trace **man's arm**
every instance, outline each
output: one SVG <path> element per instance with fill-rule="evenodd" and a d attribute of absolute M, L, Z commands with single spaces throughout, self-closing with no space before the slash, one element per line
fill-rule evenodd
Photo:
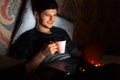
<path fill-rule="evenodd" d="M 40 53 L 36 55 L 33 59 L 28 62 L 27 62 L 25 66 L 26 66 L 28 72 L 32 72 L 36 70 L 40 64 L 46 56 L 44 55 L 40 52 Z"/>
<path fill-rule="evenodd" d="M 51 43 L 49 44 L 42 49 L 33 59 L 26 63 L 26 67 L 28 72 L 32 72 L 36 70 L 40 64 L 46 56 L 54 55 L 54 54 L 57 50 L 57 48 L 56 43 Z"/>

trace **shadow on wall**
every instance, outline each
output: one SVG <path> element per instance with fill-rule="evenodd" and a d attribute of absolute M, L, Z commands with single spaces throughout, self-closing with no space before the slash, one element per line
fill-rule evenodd
<path fill-rule="evenodd" d="M 76 48 L 82 47 L 86 47 L 88 45 L 93 43 L 94 42 L 106 42 L 107 46 L 106 51 L 105 49 L 105 54 L 107 54 L 120 55 L 120 26 L 119 28 L 120 22 L 120 8 L 119 10 L 120 5 L 120 1 L 118 0 L 95 0 L 97 1 L 91 0 L 79 0 L 77 4 L 81 4 L 80 7 L 76 8 L 76 16 L 75 21 L 76 21 L 74 25 L 73 38 L 74 45 L 78 47 Z M 81 37 L 78 37 L 79 36 Z"/>

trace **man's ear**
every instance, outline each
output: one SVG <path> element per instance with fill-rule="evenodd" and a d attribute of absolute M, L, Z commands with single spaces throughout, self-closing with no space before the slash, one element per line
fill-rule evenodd
<path fill-rule="evenodd" d="M 36 11 L 33 12 L 33 13 L 36 19 L 39 19 L 39 13 Z"/>

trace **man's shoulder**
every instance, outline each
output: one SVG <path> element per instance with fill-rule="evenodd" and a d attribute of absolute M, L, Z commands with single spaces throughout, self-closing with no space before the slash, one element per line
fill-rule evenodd
<path fill-rule="evenodd" d="M 35 28 L 31 29 L 23 33 L 22 35 L 30 34 L 35 33 L 35 29 L 33 29 Z"/>
<path fill-rule="evenodd" d="M 31 40 L 34 36 L 34 31 L 36 30 L 33 29 L 31 29 L 21 34 L 15 42 L 20 41 L 25 41 L 23 42 Z"/>
<path fill-rule="evenodd" d="M 33 29 L 35 28 L 31 29 L 21 34 L 19 38 L 22 37 L 24 37 L 25 39 L 25 37 L 29 38 L 30 37 L 34 34 L 35 34 L 35 29 Z"/>

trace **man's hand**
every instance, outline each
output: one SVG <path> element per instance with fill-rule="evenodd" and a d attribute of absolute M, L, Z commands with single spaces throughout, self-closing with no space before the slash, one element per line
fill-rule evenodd
<path fill-rule="evenodd" d="M 55 42 L 50 42 L 50 43 L 43 47 L 44 48 L 40 51 L 42 55 L 46 56 L 53 55 L 57 50 L 57 46 Z"/>

